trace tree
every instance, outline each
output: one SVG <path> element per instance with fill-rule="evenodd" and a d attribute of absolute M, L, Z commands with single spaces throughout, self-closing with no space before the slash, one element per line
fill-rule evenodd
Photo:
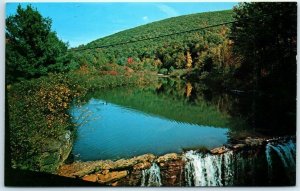
<path fill-rule="evenodd" d="M 192 58 L 190 52 L 187 52 L 186 59 L 186 68 L 188 68 L 188 69 L 192 68 Z"/>
<path fill-rule="evenodd" d="M 252 93 L 251 102 L 247 103 L 244 101 L 240 105 L 245 108 L 247 108 L 247 112 L 241 112 L 242 108 L 236 113 L 246 113 L 253 127 L 272 127 L 270 133 L 275 132 L 274 129 L 280 129 L 283 133 L 295 132 L 296 126 L 296 79 L 297 63 L 296 59 L 297 51 L 297 2 L 285 2 L 259 3 L 255 3 L 243 3 L 234 9 L 234 17 L 236 21 L 232 26 L 231 31 L 231 36 L 234 43 L 234 52 L 241 57 L 241 65 L 235 76 L 239 83 L 237 88 L 244 90 Z"/>
<path fill-rule="evenodd" d="M 233 24 L 231 31 L 231 36 L 234 43 L 234 50 L 237 54 L 242 56 L 242 64 L 238 74 L 239 78 L 248 83 L 248 87 L 252 86 L 256 88 L 263 89 L 269 88 L 272 86 L 281 89 L 278 87 L 286 88 L 287 82 L 291 85 L 290 90 L 295 89 L 296 79 L 296 52 L 297 22 L 297 4 L 289 2 L 279 3 L 243 3 L 234 9 L 234 18 L 238 21 Z"/>
<path fill-rule="evenodd" d="M 50 72 L 62 71 L 66 69 L 65 66 L 68 62 L 68 59 L 66 55 L 67 48 L 67 44 L 58 39 L 55 32 L 51 31 L 51 19 L 47 18 L 43 18 L 41 14 L 29 4 L 24 10 L 19 4 L 16 15 L 9 16 L 6 21 L 6 73 L 7 82 L 9 83 L 23 79 L 28 79 L 42 76 Z"/>

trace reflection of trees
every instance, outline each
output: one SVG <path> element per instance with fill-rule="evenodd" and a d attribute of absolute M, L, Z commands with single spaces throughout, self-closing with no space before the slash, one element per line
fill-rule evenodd
<path fill-rule="evenodd" d="M 190 82 L 187 82 L 186 85 L 186 97 L 190 97 L 192 92 L 193 87 L 192 86 Z"/>
<path fill-rule="evenodd" d="M 247 119 L 249 113 L 247 113 L 248 107 L 246 101 L 242 99 L 242 97 L 235 96 L 227 93 L 218 91 L 214 88 L 210 88 L 204 83 L 186 82 L 182 80 L 164 78 L 163 81 L 164 81 L 156 91 L 158 93 L 168 97 L 173 97 L 179 101 L 183 100 L 189 104 L 194 105 L 201 107 L 204 105 L 208 106 L 212 106 L 218 110 L 224 116 L 231 116 L 229 125 L 232 131 L 238 131 L 247 129 L 246 122 L 242 119 Z"/>

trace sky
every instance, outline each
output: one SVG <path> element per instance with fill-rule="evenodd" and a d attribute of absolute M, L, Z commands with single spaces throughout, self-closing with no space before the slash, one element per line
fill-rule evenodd
<path fill-rule="evenodd" d="M 68 42 L 70 47 L 76 47 L 79 45 L 88 43 L 99 38 L 107 36 L 123 30 L 146 24 L 152 22 L 172 17 L 189 14 L 196 13 L 231 9 L 238 3 L 234 2 L 224 2 L 206 3 L 202 2 L 190 3 L 159 3 L 155 2 L 139 3 L 70 3 L 35 3 L 31 2 L 32 6 L 36 8 L 44 17 L 48 17 L 52 19 L 52 30 L 56 31 L 59 38 L 65 42 Z M 15 14 L 17 7 L 20 3 L 6 3 L 6 17 Z M 29 3 L 21 3 L 21 6 L 25 8 Z"/>

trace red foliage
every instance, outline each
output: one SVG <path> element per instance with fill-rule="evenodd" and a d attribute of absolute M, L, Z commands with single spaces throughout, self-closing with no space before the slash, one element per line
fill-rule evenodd
<path fill-rule="evenodd" d="M 113 75 L 114 76 L 118 74 L 118 72 L 113 70 L 109 71 L 108 70 L 108 74 Z"/>
<path fill-rule="evenodd" d="M 127 60 L 128 64 L 134 63 L 133 62 L 133 58 L 131 57 L 130 56 Z"/>

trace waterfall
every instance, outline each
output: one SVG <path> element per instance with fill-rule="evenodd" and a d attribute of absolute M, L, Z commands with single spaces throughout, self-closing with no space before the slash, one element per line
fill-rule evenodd
<path fill-rule="evenodd" d="M 268 174 L 269 182 L 273 181 L 272 180 L 272 166 L 271 151 L 271 145 L 269 142 L 266 146 L 265 152 L 266 154 L 266 158 L 268 166 Z"/>
<path fill-rule="evenodd" d="M 233 184 L 233 177 L 234 175 L 233 164 L 234 166 L 233 162 L 234 158 L 233 157 L 233 151 L 230 151 L 228 152 L 223 155 L 224 159 L 224 185 L 227 186 L 232 186 Z"/>
<path fill-rule="evenodd" d="M 296 161 L 296 145 L 292 140 L 284 141 L 277 141 L 267 143 L 264 151 L 264 147 L 258 148 L 250 148 L 239 151 L 229 151 L 223 154 L 215 155 L 208 153 L 199 153 L 195 151 L 189 151 L 184 154 L 185 164 L 185 181 L 187 186 L 236 186 L 255 185 L 253 186 L 262 185 L 293 185 L 295 181 Z M 261 155 L 261 151 L 265 152 L 265 156 Z M 279 178 L 284 173 L 285 178 Z M 266 160 L 265 166 L 262 160 Z"/>
<path fill-rule="evenodd" d="M 143 170 L 142 171 L 142 175 L 141 186 L 160 186 L 162 185 L 161 181 L 160 170 L 159 166 L 155 163 L 153 163 L 151 167 L 149 169 Z"/>
<path fill-rule="evenodd" d="M 230 151 L 221 155 L 214 155 L 208 154 L 198 153 L 194 151 L 188 151 L 185 155 L 186 164 L 185 167 L 185 175 L 187 186 L 229 186 L 233 184 L 233 176 L 232 161 L 233 153 L 234 152 Z"/>
<path fill-rule="evenodd" d="M 266 146 L 266 157 L 268 166 L 268 170 L 269 178 L 270 180 L 272 177 L 273 159 L 274 161 L 273 157 L 279 157 L 280 161 L 281 161 L 287 175 L 288 176 L 292 177 L 295 172 L 296 168 L 296 163 L 295 159 L 296 153 L 296 148 L 295 143 L 291 140 L 287 141 L 289 142 L 284 143 L 280 143 L 276 144 L 268 143 Z M 272 154 L 273 152 L 273 156 Z"/>
<path fill-rule="evenodd" d="M 268 166 L 272 167 L 272 160 L 271 153 L 272 149 L 278 156 L 282 162 L 285 168 L 295 168 L 296 163 L 295 160 L 294 156 L 296 156 L 296 152 L 295 143 L 291 142 L 293 141 L 291 140 L 286 143 L 282 143 L 275 145 L 268 143 L 266 147 L 266 154 Z"/>

